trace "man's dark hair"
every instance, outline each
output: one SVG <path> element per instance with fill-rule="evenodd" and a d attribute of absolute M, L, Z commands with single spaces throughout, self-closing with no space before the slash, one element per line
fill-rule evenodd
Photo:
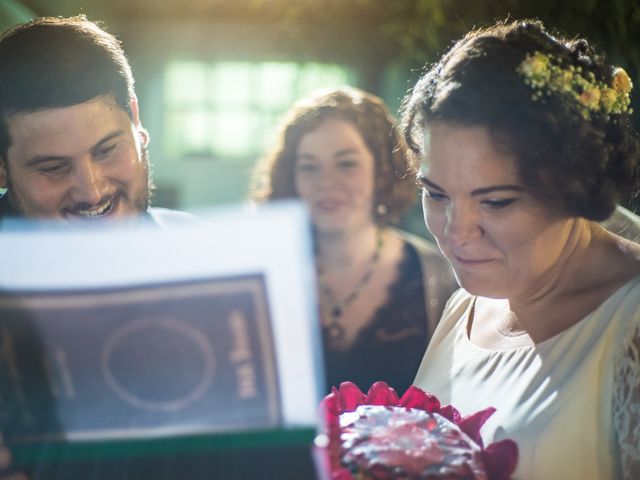
<path fill-rule="evenodd" d="M 118 39 L 82 15 L 68 18 L 40 18 L 14 27 L 6 31 L 0 38 L 0 160 L 5 159 L 11 142 L 7 121 L 8 117 L 17 113 L 29 113 L 43 109 L 70 106 L 83 103 L 101 96 L 112 95 L 117 105 L 133 119 L 130 102 L 134 94 L 133 79 L 130 66 Z"/>

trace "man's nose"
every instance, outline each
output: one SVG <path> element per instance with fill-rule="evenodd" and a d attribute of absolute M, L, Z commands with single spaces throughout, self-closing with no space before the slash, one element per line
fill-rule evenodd
<path fill-rule="evenodd" d="M 482 237 L 483 231 L 480 221 L 479 215 L 474 206 L 470 205 L 451 205 L 447 212 L 447 221 L 445 229 L 445 234 L 449 237 L 452 242 L 459 244 L 464 244 Z"/>
<path fill-rule="evenodd" d="M 104 178 L 100 166 L 95 163 L 91 158 L 81 159 L 75 166 L 72 181 L 71 192 L 74 201 L 95 205 L 99 203 L 106 192 Z"/>

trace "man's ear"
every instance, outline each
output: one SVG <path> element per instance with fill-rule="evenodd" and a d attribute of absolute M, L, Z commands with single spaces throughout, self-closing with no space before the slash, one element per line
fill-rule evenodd
<path fill-rule="evenodd" d="M 2 157 L 0 157 L 0 188 L 7 188 L 7 174 L 5 164 L 5 159 Z"/>
<path fill-rule="evenodd" d="M 134 93 L 130 98 L 130 107 L 132 114 L 132 118 L 135 128 L 139 132 L 140 136 L 141 144 L 145 147 L 149 144 L 149 134 L 147 130 L 142 126 L 139 117 L 139 109 L 137 97 Z"/>
<path fill-rule="evenodd" d="M 140 126 L 139 111 L 137 96 L 133 93 L 130 98 L 129 103 L 130 101 L 130 108 L 132 115 L 132 120 L 135 126 Z"/>

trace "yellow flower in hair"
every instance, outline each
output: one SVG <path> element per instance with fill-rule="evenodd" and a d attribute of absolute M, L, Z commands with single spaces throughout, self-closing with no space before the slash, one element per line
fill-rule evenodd
<path fill-rule="evenodd" d="M 549 83 L 551 88 L 556 91 L 563 92 L 570 92 L 572 88 L 573 78 L 573 72 L 556 68 L 552 69 L 550 81 Z"/>
<path fill-rule="evenodd" d="M 615 90 L 624 94 L 628 94 L 632 90 L 633 84 L 629 76 L 625 70 L 619 67 L 614 70 L 613 74 L 612 85 Z"/>
<path fill-rule="evenodd" d="M 549 65 L 549 58 L 542 53 L 537 52 L 534 54 L 529 56 L 519 65 L 518 70 L 522 75 L 530 81 L 533 86 L 540 86 L 549 80 L 550 76 Z"/>
<path fill-rule="evenodd" d="M 605 112 L 611 112 L 613 107 L 616 102 L 618 98 L 618 94 L 613 88 L 605 87 L 601 91 L 600 101 L 602 108 Z"/>
<path fill-rule="evenodd" d="M 588 109 L 593 110 L 597 109 L 600 101 L 601 95 L 600 89 L 596 86 L 592 86 L 586 89 L 580 94 L 579 99 L 580 103 Z"/>
<path fill-rule="evenodd" d="M 549 58 L 545 55 L 539 52 L 531 56 L 531 67 L 533 74 L 538 75 L 545 74 L 549 64 Z"/>
<path fill-rule="evenodd" d="M 517 71 L 523 78 L 524 83 L 531 87 L 533 91 L 532 100 L 537 101 L 546 96 L 558 95 L 570 102 L 574 102 L 579 113 L 586 119 L 590 119 L 592 114 L 602 114 L 608 119 L 609 115 L 629 112 L 630 99 L 629 94 L 633 86 L 630 78 L 623 68 L 616 68 L 613 72 L 611 86 L 598 80 L 593 72 L 584 70 L 579 66 L 569 65 L 565 67 L 557 57 L 538 52 L 526 56 L 525 60 L 517 67 Z"/>

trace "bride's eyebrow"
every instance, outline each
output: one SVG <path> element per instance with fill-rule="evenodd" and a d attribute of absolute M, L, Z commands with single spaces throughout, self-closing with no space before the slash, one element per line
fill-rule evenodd
<path fill-rule="evenodd" d="M 418 180 L 425 186 L 444 193 L 444 189 L 438 185 L 427 179 L 424 175 L 420 174 L 418 176 Z"/>
<path fill-rule="evenodd" d="M 484 195 L 498 191 L 504 191 L 521 192 L 525 190 L 519 185 L 505 184 L 501 185 L 497 185 L 475 189 L 471 193 L 472 196 Z M 430 188 L 441 192 L 445 192 L 445 189 L 441 187 L 437 184 L 428 179 L 422 174 L 418 174 L 418 180 L 425 186 Z"/>
<path fill-rule="evenodd" d="M 524 190 L 521 186 L 515 185 L 511 185 L 508 184 L 504 185 L 499 185 L 487 187 L 476 189 L 471 192 L 471 195 L 482 195 L 499 191 L 504 191 L 521 192 Z"/>

